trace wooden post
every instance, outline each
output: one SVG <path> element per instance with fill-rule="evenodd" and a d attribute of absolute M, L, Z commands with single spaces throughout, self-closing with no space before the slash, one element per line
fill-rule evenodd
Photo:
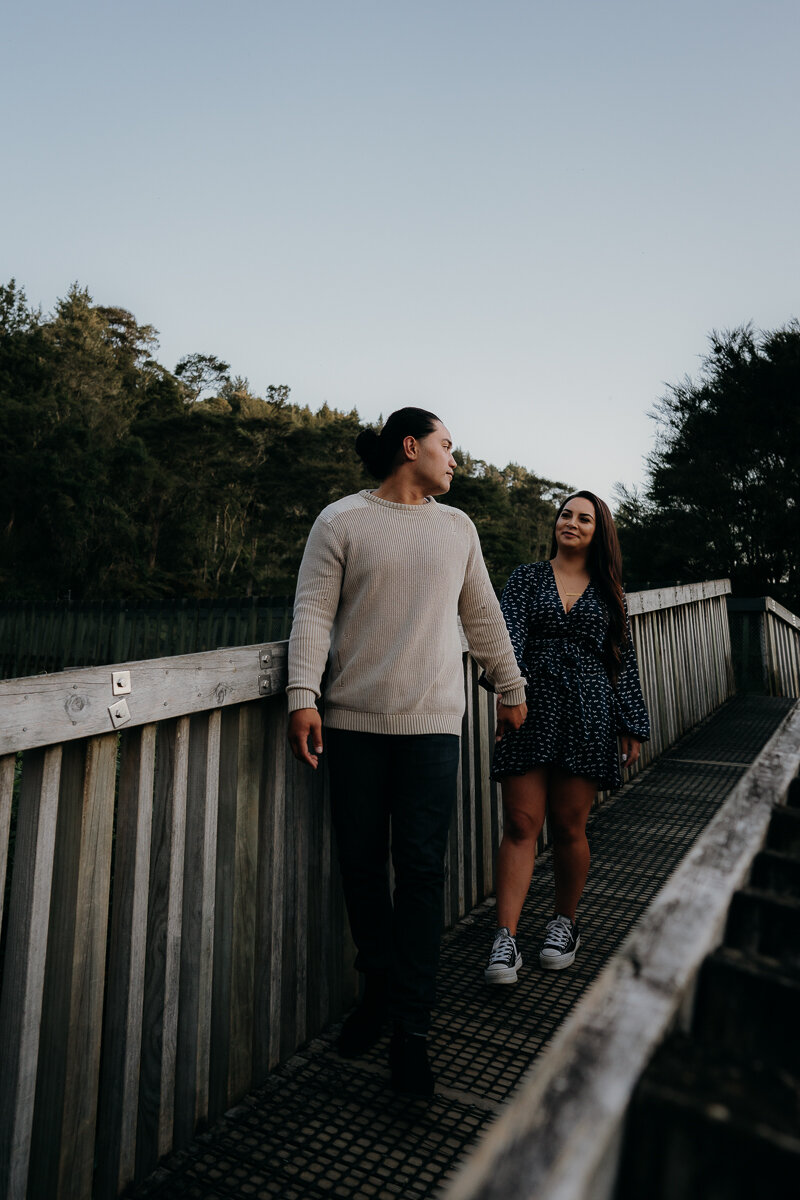
<path fill-rule="evenodd" d="M 17 827 L 15 860 L 8 920 L 6 962 L 0 1006 L 0 1044 L 3 1048 L 3 1085 L 0 1091 L 0 1192 L 10 1200 L 25 1200 L 33 1122 L 50 905 L 62 754 L 61 746 L 32 752 L 24 763 Z"/>

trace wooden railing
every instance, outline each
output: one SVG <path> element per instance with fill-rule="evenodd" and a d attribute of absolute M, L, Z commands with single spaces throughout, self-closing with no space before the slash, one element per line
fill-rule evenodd
<path fill-rule="evenodd" d="M 736 597 L 728 600 L 734 666 L 739 690 L 761 692 L 776 696 L 793 697 L 800 696 L 800 618 L 769 597 L 749 599 Z"/>
<path fill-rule="evenodd" d="M 78 665 L 84 667 L 213 650 L 219 646 L 274 641 L 287 638 L 291 627 L 292 596 L 231 598 L 94 601 L 65 601 L 58 603 L 0 603 L 0 679 L 58 671 Z"/>
<path fill-rule="evenodd" d="M 632 629 L 652 731 L 651 740 L 643 746 L 639 769 L 643 767 L 732 695 L 734 690 L 726 601 L 730 588 L 729 580 L 716 580 L 696 584 L 632 593 L 627 597 Z"/>
<path fill-rule="evenodd" d="M 296 764 L 286 749 L 286 643 L 275 643 L 0 682 L 0 919 L 2 923 L 2 985 L 0 1009 L 0 1194 L 19 1200 L 25 1196 L 112 1198 L 265 1078 L 270 1069 L 343 1012 L 355 997 L 356 979 L 333 851 L 325 778 Z M 653 719 L 652 756 L 721 703 L 732 690 L 723 581 L 665 592 L 634 594 L 628 599 L 646 696 Z M 493 700 L 477 683 L 477 666 L 464 654 L 465 696 L 459 798 L 447 853 L 446 919 L 450 925 L 493 891 L 493 865 L 500 832 L 499 789 L 488 780 L 494 724 Z"/>

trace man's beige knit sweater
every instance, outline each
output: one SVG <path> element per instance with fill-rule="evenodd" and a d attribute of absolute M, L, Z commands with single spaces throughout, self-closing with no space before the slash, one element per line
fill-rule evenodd
<path fill-rule="evenodd" d="M 288 684 L 289 711 L 315 706 L 321 692 L 321 680 L 327 663 L 324 723 L 333 728 L 388 734 L 460 733 L 465 700 L 458 615 L 472 653 L 509 706 L 525 701 L 524 687 L 499 605 L 488 576 L 475 527 L 464 512 L 429 501 L 411 506 L 384 500 L 365 490 L 325 507 L 312 527 L 300 568 L 289 649 Z"/>

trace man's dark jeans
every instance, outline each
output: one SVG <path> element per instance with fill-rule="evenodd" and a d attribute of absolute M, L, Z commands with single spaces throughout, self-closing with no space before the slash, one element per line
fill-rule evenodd
<path fill-rule="evenodd" d="M 325 743 L 331 787 L 332 811 L 346 903 L 353 937 L 358 950 L 356 966 L 363 973 L 390 974 L 390 1014 L 410 1033 L 427 1033 L 435 997 L 435 982 L 443 920 L 444 853 L 456 794 L 460 744 L 458 736 L 449 734 L 389 735 L 325 729 Z M 390 821 L 392 859 L 395 875 L 394 903 L 389 888 Z"/>

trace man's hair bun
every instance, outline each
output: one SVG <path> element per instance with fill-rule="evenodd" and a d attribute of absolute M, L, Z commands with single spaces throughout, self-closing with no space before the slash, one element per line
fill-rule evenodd
<path fill-rule="evenodd" d="M 355 445 L 356 451 L 371 474 L 382 480 L 390 474 L 396 465 L 405 438 L 410 435 L 419 440 L 433 432 L 440 419 L 432 413 L 415 407 L 406 407 L 391 414 L 385 423 L 380 434 L 370 427 L 362 430 L 357 437 Z"/>

